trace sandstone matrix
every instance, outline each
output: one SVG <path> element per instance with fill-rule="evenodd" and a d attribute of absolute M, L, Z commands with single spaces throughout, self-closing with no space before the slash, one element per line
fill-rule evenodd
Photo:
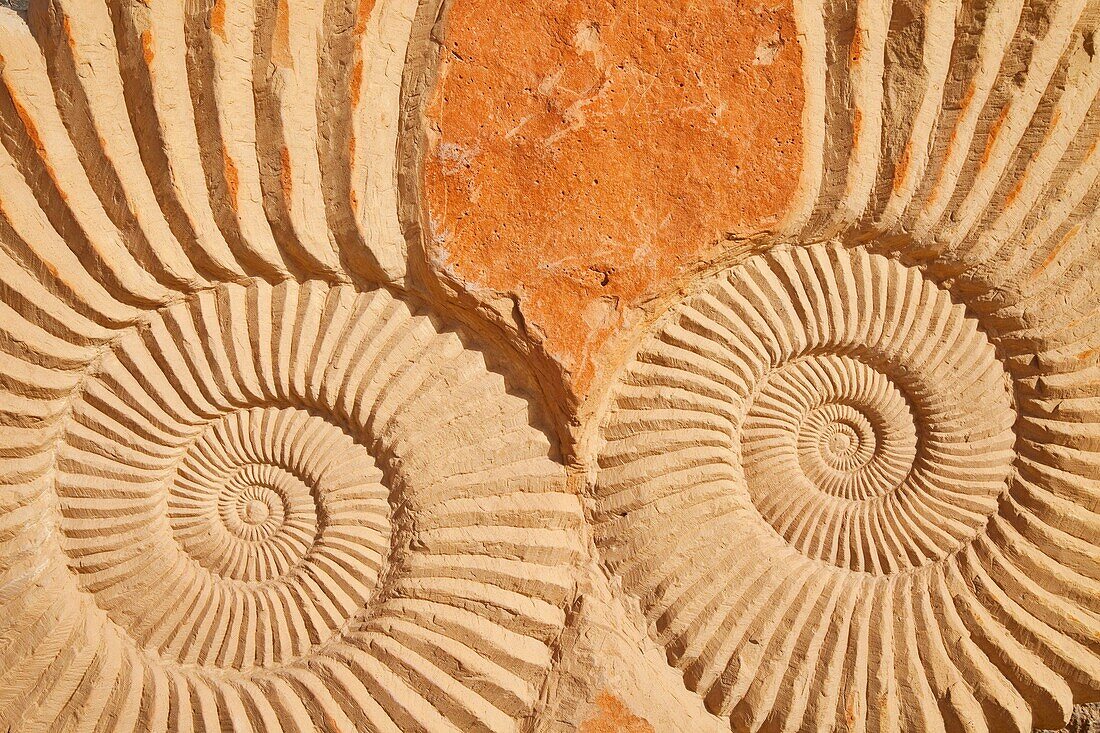
<path fill-rule="evenodd" d="M 1100 730 L 1100 0 L 0 0 L 0 731 L 45 732 L 363 731 L 1025 733 Z"/>

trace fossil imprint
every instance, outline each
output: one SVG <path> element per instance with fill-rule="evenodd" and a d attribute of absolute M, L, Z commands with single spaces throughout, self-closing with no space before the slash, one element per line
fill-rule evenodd
<path fill-rule="evenodd" d="M 612 401 L 597 481 L 598 543 L 629 591 L 640 596 L 654 632 L 711 710 L 753 730 L 770 721 L 798 730 L 842 729 L 846 716 L 864 720 L 869 730 L 961 729 L 983 718 L 992 730 L 1027 729 L 1034 713 L 1058 720 L 1079 684 L 1089 685 L 1095 671 L 1093 587 L 1095 552 L 1084 531 L 1091 514 L 1071 503 L 1094 476 L 1088 464 L 1069 459 L 1092 427 L 1067 405 L 1092 383 L 1088 371 L 1055 361 L 1047 373 L 1031 364 L 1013 380 L 979 321 L 916 270 L 860 249 L 812 247 L 752 258 L 679 307 L 629 365 Z M 1048 377 L 1056 378 L 1056 397 L 1038 386 Z"/>
<path fill-rule="evenodd" d="M 698 707 L 666 717 L 748 731 L 1023 731 L 1064 725 L 1074 705 L 1100 700 L 1100 62 L 1094 47 L 1100 7 L 1095 1 L 792 3 L 804 90 L 797 186 L 782 219 L 745 238 L 752 250 L 668 285 L 652 318 L 641 319 L 568 426 L 544 371 L 529 366 L 528 331 L 483 322 L 491 296 L 472 287 L 455 300 L 423 243 L 418 158 L 430 147 L 419 117 L 447 7 L 414 0 L 116 0 L 42 0 L 23 18 L 0 8 L 0 728 L 22 731 L 574 730 L 604 687 L 635 658 L 608 659 L 586 607 L 606 602 L 592 587 L 607 588 L 615 633 L 635 625 L 668 676 Z M 590 678 L 558 672 L 591 664 Z"/>

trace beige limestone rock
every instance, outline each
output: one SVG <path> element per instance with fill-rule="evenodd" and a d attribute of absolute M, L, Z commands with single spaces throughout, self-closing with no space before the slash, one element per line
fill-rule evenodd
<path fill-rule="evenodd" d="M 1098 0 L 781 1 L 442 0 L 31 0 L 25 14 L 0 6 L 0 729 L 14 731 L 581 731 L 585 733 L 1092 731 L 1100 698 L 1100 76 Z"/>

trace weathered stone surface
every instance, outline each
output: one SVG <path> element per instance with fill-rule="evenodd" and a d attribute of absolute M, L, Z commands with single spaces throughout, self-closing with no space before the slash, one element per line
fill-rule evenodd
<path fill-rule="evenodd" d="M 580 733 L 653 733 L 653 728 L 644 720 L 632 714 L 621 701 L 607 693 L 602 693 L 596 698 L 597 714 L 583 723 L 580 728 Z"/>
<path fill-rule="evenodd" d="M 794 192 L 800 169 L 803 95 L 799 46 L 791 8 L 787 3 L 624 3 L 607 0 L 515 3 L 504 0 L 464 0 L 452 3 L 444 19 L 438 76 L 427 114 L 428 135 L 424 183 L 434 265 L 461 287 L 502 299 L 523 332 L 562 372 L 570 393 L 583 398 L 595 380 L 614 366 L 607 349 L 640 321 L 639 309 L 681 285 L 685 275 L 731 248 L 730 239 L 775 228 Z"/>
<path fill-rule="evenodd" d="M 1094 704 L 1076 706 L 1068 726 L 1057 733 L 1100 733 L 1100 705 Z"/>
<path fill-rule="evenodd" d="M 593 0 L 32 0 L 25 16 L 0 7 L 0 729 L 8 731 L 692 731 L 1090 731 L 1100 688 L 1100 76 L 1098 0 L 1011 2 L 625 2 Z"/>

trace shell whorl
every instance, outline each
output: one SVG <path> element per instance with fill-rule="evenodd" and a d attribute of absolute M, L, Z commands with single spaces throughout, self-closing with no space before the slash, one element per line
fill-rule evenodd
<path fill-rule="evenodd" d="M 653 719 L 656 730 L 1026 731 L 1063 724 L 1075 704 L 1100 697 L 1100 69 L 1098 0 L 860 0 L 678 4 L 542 2 L 406 0 L 33 0 L 26 21 L 0 7 L 0 729 L 16 731 L 504 731 L 582 726 L 594 697 L 623 720 Z M 691 294 L 662 314 L 674 292 Z"/>
<path fill-rule="evenodd" d="M 394 187 L 401 74 L 416 9 L 416 2 L 284 3 L 58 2 L 32 7 L 29 25 L 0 9 L 0 391 L 0 727 L 16 730 L 515 730 L 535 708 L 565 620 L 583 514 L 549 438 L 532 424 L 539 409 L 490 368 L 476 338 L 416 309 L 404 288 L 407 254 Z"/>
<path fill-rule="evenodd" d="M 745 260 L 675 308 L 624 369 L 605 415 L 592 500 L 602 556 L 642 605 L 653 635 L 712 712 L 729 718 L 735 729 L 826 729 L 847 724 L 874 731 L 953 729 L 984 720 L 991 730 L 1029 729 L 1034 717 L 1066 715 L 1076 686 L 1095 686 L 1100 665 L 1094 633 L 1100 621 L 1090 600 L 1098 582 L 1094 551 L 1048 508 L 1078 500 L 1079 533 L 1092 515 L 1083 496 L 1065 493 L 1071 472 L 1087 487 L 1096 482 L 1090 467 L 1029 443 L 1038 412 L 1048 430 L 1088 430 L 1078 414 L 1061 424 L 1005 351 L 1008 342 L 919 270 L 862 248 L 821 245 L 774 250 Z"/>
<path fill-rule="evenodd" d="M 25 653 L 48 653 L 51 633 L 68 628 L 70 648 L 86 654 L 54 660 L 83 671 L 91 688 L 78 690 L 90 707 L 129 696 L 143 701 L 133 720 L 149 729 L 173 728 L 171 717 L 191 711 L 205 719 L 268 729 L 311 729 L 310 711 L 323 711 L 338 727 L 508 729 L 528 712 L 550 660 L 549 643 L 561 629 L 573 555 L 569 533 L 580 517 L 576 500 L 564 493 L 564 471 L 550 459 L 548 439 L 529 426 L 527 401 L 506 393 L 503 379 L 487 370 L 480 354 L 385 292 L 336 285 L 253 282 L 221 286 L 167 307 L 118 339 L 85 376 L 57 433 L 55 468 L 27 484 L 5 518 L 6 532 L 40 537 L 38 557 L 14 603 L 26 612 L 11 619 L 24 643 L 8 650 L 9 670 L 34 662 Z M 66 601 L 53 625 L 33 625 L 60 598 Z M 256 713 L 236 718 L 239 705 Z M 59 712 L 39 705 L 35 715 Z"/>

